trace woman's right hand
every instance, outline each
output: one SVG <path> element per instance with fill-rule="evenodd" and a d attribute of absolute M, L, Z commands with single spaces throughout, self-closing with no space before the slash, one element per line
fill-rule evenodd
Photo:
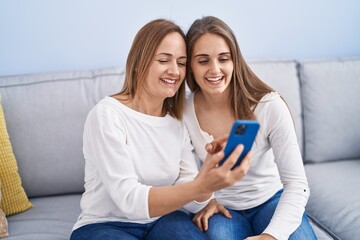
<path fill-rule="evenodd" d="M 252 157 L 250 152 L 245 156 L 240 165 L 235 168 L 231 170 L 243 150 L 243 145 L 239 144 L 235 149 L 230 155 L 224 162 L 221 166 L 218 165 L 224 156 L 224 146 L 219 152 L 212 154 L 208 154 L 195 180 L 199 182 L 200 191 L 204 191 L 203 193 L 215 192 L 221 189 L 232 185 L 236 182 L 242 179 L 247 173 L 250 167 Z"/>

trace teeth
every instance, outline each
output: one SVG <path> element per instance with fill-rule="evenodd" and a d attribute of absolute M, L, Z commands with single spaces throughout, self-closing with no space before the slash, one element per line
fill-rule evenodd
<path fill-rule="evenodd" d="M 215 82 L 218 81 L 219 81 L 223 78 L 221 77 L 217 77 L 213 78 L 205 78 L 209 81 Z"/>
<path fill-rule="evenodd" d="M 167 79 L 161 79 L 164 81 L 170 84 L 174 84 L 176 81 L 177 80 Z"/>

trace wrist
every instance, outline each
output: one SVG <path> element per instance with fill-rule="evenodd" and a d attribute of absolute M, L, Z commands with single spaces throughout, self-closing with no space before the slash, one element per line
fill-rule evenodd
<path fill-rule="evenodd" d="M 194 179 L 192 182 L 192 187 L 194 195 L 194 200 L 198 202 L 202 202 L 207 200 L 211 198 L 214 192 L 208 191 L 206 189 L 199 179 Z"/>
<path fill-rule="evenodd" d="M 210 202 L 213 198 L 214 200 L 214 193 L 210 193 L 212 194 L 201 194 L 203 195 L 199 197 L 194 200 L 195 203 L 200 205 L 203 204 Z"/>

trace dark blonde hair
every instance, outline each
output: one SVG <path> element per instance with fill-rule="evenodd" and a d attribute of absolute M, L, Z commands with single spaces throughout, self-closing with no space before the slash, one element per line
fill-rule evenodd
<path fill-rule="evenodd" d="M 268 93 L 274 91 L 272 88 L 260 80 L 250 68 L 246 62 L 242 55 L 235 36 L 233 32 L 228 25 L 218 18 L 211 16 L 207 16 L 200 19 L 195 20 L 188 31 L 186 36 L 187 44 L 187 55 L 189 60 L 187 66 L 187 70 L 186 81 L 189 87 L 192 92 L 196 91 L 200 89 L 194 78 L 191 68 L 192 55 L 195 44 L 202 35 L 206 33 L 216 34 L 223 38 L 229 46 L 234 67 L 232 78 L 230 85 L 230 102 L 236 119 L 255 119 L 252 107 L 256 106 L 262 97 Z"/>
<path fill-rule="evenodd" d="M 149 68 L 159 46 L 164 38 L 169 34 L 175 32 L 179 33 L 183 38 L 185 43 L 185 35 L 179 26 L 169 20 L 161 19 L 157 19 L 148 23 L 139 30 L 135 37 L 128 55 L 126 66 L 126 73 L 124 85 L 120 93 L 128 96 L 131 101 L 134 98 L 137 91 L 143 84 L 149 72 Z M 168 113 L 172 116 L 178 119 L 182 118 L 185 93 L 185 82 L 183 82 L 179 89 L 173 97 L 166 98 L 163 105 L 163 113 Z"/>

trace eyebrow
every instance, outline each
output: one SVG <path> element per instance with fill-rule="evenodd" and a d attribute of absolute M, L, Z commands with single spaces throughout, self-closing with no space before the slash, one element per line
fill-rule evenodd
<path fill-rule="evenodd" d="M 194 56 L 194 58 L 199 57 L 207 57 L 210 55 L 206 54 L 198 54 Z M 231 52 L 222 52 L 224 53 L 220 53 L 219 56 L 226 55 L 231 55 Z"/>
<path fill-rule="evenodd" d="M 173 56 L 173 54 L 167 53 L 160 53 L 155 56 L 164 55 L 171 57 Z M 185 58 L 186 59 L 188 57 L 184 56 L 180 56 L 179 58 L 182 58 L 180 59 Z"/>

